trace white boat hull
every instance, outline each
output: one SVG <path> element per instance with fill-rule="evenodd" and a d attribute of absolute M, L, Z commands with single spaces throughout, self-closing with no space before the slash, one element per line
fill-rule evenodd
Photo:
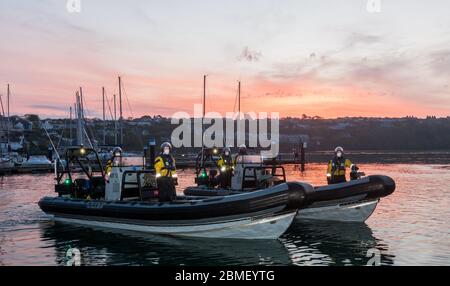
<path fill-rule="evenodd" d="M 345 203 L 332 205 L 320 206 L 314 206 L 307 208 L 299 210 L 298 214 L 296 218 L 302 220 L 317 220 L 328 221 L 351 222 L 364 222 L 371 216 L 375 209 L 379 201 L 378 198 L 377 200 L 358 202 Z"/>
<path fill-rule="evenodd" d="M 98 228 L 107 228 L 141 232 L 146 233 L 190 237 L 213 238 L 246 239 L 277 239 L 287 230 L 292 223 L 297 213 L 297 212 L 283 214 L 266 217 L 250 217 L 237 220 L 209 223 L 211 224 L 174 225 L 168 226 L 150 225 L 146 225 L 127 223 L 107 222 L 88 219 L 82 219 L 54 216 L 54 220 L 60 222 L 76 224 Z"/>

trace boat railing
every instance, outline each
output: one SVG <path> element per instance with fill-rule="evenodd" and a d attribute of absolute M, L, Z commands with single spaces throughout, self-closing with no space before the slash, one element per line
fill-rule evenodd
<path fill-rule="evenodd" d="M 273 184 L 278 184 L 286 182 L 286 173 L 284 167 L 280 165 L 262 165 L 260 166 L 244 166 L 243 171 L 242 181 L 241 185 L 243 189 L 254 188 L 259 188 L 263 184 L 269 184 L 272 180 Z M 248 182 L 254 182 L 254 186 L 249 186 Z M 270 170 L 270 172 L 266 171 Z M 277 172 L 281 171 L 281 173 Z"/>
<path fill-rule="evenodd" d="M 122 195 L 122 199 L 129 197 L 135 197 L 137 189 L 137 194 L 140 200 L 145 200 L 153 197 L 155 191 L 159 191 L 156 183 L 155 170 L 127 170 L 123 172 L 122 179 L 122 189 L 121 191 Z M 141 183 L 143 178 L 143 174 L 145 180 L 145 175 L 149 175 L 147 176 L 148 180 L 145 185 Z M 135 174 L 136 181 L 126 179 L 130 177 L 134 177 Z"/>

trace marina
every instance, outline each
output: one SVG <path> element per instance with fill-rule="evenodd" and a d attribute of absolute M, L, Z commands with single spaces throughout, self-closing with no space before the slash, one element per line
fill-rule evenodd
<path fill-rule="evenodd" d="M 341 267 L 314 268 L 292 266 L 374 266 L 350 268 L 352 272 L 361 272 L 363 279 L 386 281 L 385 266 L 450 266 L 450 104 L 448 74 L 450 67 L 450 3 L 393 0 L 305 1 L 244 0 L 238 3 L 215 1 L 127 1 L 69 0 L 20 1 L 2 0 L 0 4 L 0 30 L 4 43 L 0 48 L 0 272 L 13 275 L 12 280 L 36 276 L 37 269 L 62 275 L 62 279 L 48 272 L 46 281 L 96 282 L 88 277 L 131 281 L 139 271 L 147 281 L 214 283 L 218 281 L 289 283 L 303 281 L 310 271 L 315 282 L 328 278 L 338 284 L 338 272 L 344 272 L 344 281 L 364 281 Z M 32 267 L 16 271 L 13 266 L 68 266 L 70 274 L 61 267 Z M 136 267 L 105 267 L 101 270 L 83 266 L 147 266 L 136 271 Z M 417 278 L 418 272 L 402 278 Z"/>
<path fill-rule="evenodd" d="M 278 240 L 265 240 L 252 242 L 191 238 L 187 239 L 100 228 L 88 228 L 74 224 L 67 224 L 51 221 L 39 208 L 37 203 L 43 196 L 54 196 L 52 174 L 29 174 L 1 177 L 0 239 L 1 243 L 0 265 L 66 265 L 66 252 L 69 247 L 78 248 L 82 254 L 82 264 L 97 265 L 213 265 L 219 264 L 237 265 L 365 265 L 369 259 L 365 256 L 371 248 L 380 249 L 382 265 L 447 265 L 450 258 L 448 239 L 449 233 L 448 219 L 450 215 L 448 208 L 449 198 L 448 193 L 442 193 L 440 186 L 450 179 L 445 164 L 364 164 L 360 167 L 370 174 L 379 173 L 390 173 L 397 183 L 397 190 L 379 205 L 372 216 L 363 224 L 295 220 L 287 232 Z M 322 164 L 311 164 L 304 174 L 293 166 L 286 166 L 287 175 L 292 180 L 306 181 L 317 185 L 324 184 L 323 174 L 324 170 Z M 192 183 L 193 168 L 179 172 L 179 191 Z M 31 193 L 28 189 L 28 185 L 36 180 L 41 182 Z M 433 209 L 432 214 L 427 211 Z"/>

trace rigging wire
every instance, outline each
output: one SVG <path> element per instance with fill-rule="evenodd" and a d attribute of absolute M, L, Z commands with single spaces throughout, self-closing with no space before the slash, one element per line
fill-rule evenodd
<path fill-rule="evenodd" d="M 59 149 L 60 145 L 61 142 L 63 137 L 66 126 L 66 122 L 65 120 L 63 121 L 64 123 L 61 134 L 58 141 L 56 148 Z"/>
<path fill-rule="evenodd" d="M 126 101 L 129 111 L 131 118 L 134 118 L 134 114 L 130 103 L 128 95 L 126 91 L 125 86 L 122 80 L 122 89 L 123 93 L 125 96 Z M 135 127 L 133 129 L 135 134 L 138 139 L 138 141 L 142 149 L 144 148 L 144 144 L 142 139 L 139 135 L 137 131 L 137 126 L 133 126 Z"/>
<path fill-rule="evenodd" d="M 131 117 L 134 118 L 133 110 L 132 110 L 129 100 L 125 87 L 123 81 L 122 82 L 122 90 L 125 96 L 126 101 Z"/>
<path fill-rule="evenodd" d="M 85 114 L 84 109 L 85 111 L 86 109 L 88 117 L 91 113 L 92 114 L 89 109 L 87 105 L 86 100 L 84 100 L 82 101 L 83 107 L 82 105 L 83 110 L 82 114 L 83 116 L 83 120 L 85 124 L 86 128 L 87 127 L 91 134 L 92 138 L 98 142 L 95 137 L 94 131 L 93 130 L 87 123 L 85 116 L 84 116 Z M 90 139 L 87 131 L 85 129 L 85 133 L 88 138 L 87 138 L 91 146 L 92 147 L 93 147 L 92 143 Z"/>
<path fill-rule="evenodd" d="M 110 113 L 111 119 L 113 122 L 115 118 L 114 117 L 111 106 L 113 102 L 113 99 L 114 101 L 113 96 L 110 101 L 108 97 L 108 96 L 106 91 L 105 90 L 106 103 L 107 101 L 109 111 Z"/>
<path fill-rule="evenodd" d="M 1 115 L 2 115 L 2 117 L 1 124 L 3 130 L 5 123 L 5 121 L 4 123 L 5 114 L 2 98 L 3 94 L 2 96 L 0 93 L 0 102 L 2 113 L 2 114 L 0 114 Z"/>

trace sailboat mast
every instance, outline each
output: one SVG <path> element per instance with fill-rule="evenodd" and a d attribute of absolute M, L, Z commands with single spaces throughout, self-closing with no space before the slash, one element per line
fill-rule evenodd
<path fill-rule="evenodd" d="M 3 103 L 2 96 L 0 93 L 0 100 L 1 112 L 0 114 L 2 118 L 1 123 L 2 128 L 3 130 L 4 123 L 5 113 Z"/>
<path fill-rule="evenodd" d="M 122 147 L 123 145 L 123 115 L 122 98 L 122 86 L 121 77 L 119 76 L 119 100 L 120 118 L 119 117 L 120 125 L 120 141 Z"/>
<path fill-rule="evenodd" d="M 241 83 L 239 80 L 238 87 L 238 111 L 240 115 L 241 112 Z"/>
<path fill-rule="evenodd" d="M 102 87 L 102 95 L 103 111 L 103 145 L 106 145 L 106 124 L 105 107 L 105 87 Z"/>
<path fill-rule="evenodd" d="M 117 109 L 116 98 L 116 94 L 113 95 L 114 103 L 114 125 L 115 133 L 114 131 L 115 137 L 115 144 L 117 147 L 118 142 L 116 141 L 118 141 L 117 134 Z"/>
<path fill-rule="evenodd" d="M 77 92 L 76 98 L 77 106 L 77 145 L 82 146 L 80 145 L 84 145 L 84 139 L 82 118 L 83 116 L 81 96 L 80 93 Z"/>
<path fill-rule="evenodd" d="M 83 91 L 81 86 L 80 88 L 79 94 L 80 98 L 80 103 L 81 111 L 80 109 L 81 113 L 81 118 L 84 119 L 84 104 Z"/>
<path fill-rule="evenodd" d="M 71 144 L 73 143 L 72 140 L 72 126 L 73 122 L 72 117 L 72 106 L 70 106 L 69 111 L 69 136 Z"/>
<path fill-rule="evenodd" d="M 205 75 L 204 75 L 203 92 L 203 119 L 205 118 L 206 102 L 206 80 L 207 76 Z M 203 122 L 202 123 L 203 125 Z"/>
<path fill-rule="evenodd" d="M 202 158 L 201 159 L 202 164 L 202 168 L 204 164 L 204 121 L 206 113 L 206 81 L 207 77 L 208 76 L 204 75 L 203 84 L 203 108 L 201 124 L 202 128 L 202 141 L 201 139 L 202 145 L 202 149 L 201 154 Z"/>
<path fill-rule="evenodd" d="M 8 83 L 7 88 L 7 122 L 7 145 L 9 150 L 10 138 L 10 86 Z"/>

